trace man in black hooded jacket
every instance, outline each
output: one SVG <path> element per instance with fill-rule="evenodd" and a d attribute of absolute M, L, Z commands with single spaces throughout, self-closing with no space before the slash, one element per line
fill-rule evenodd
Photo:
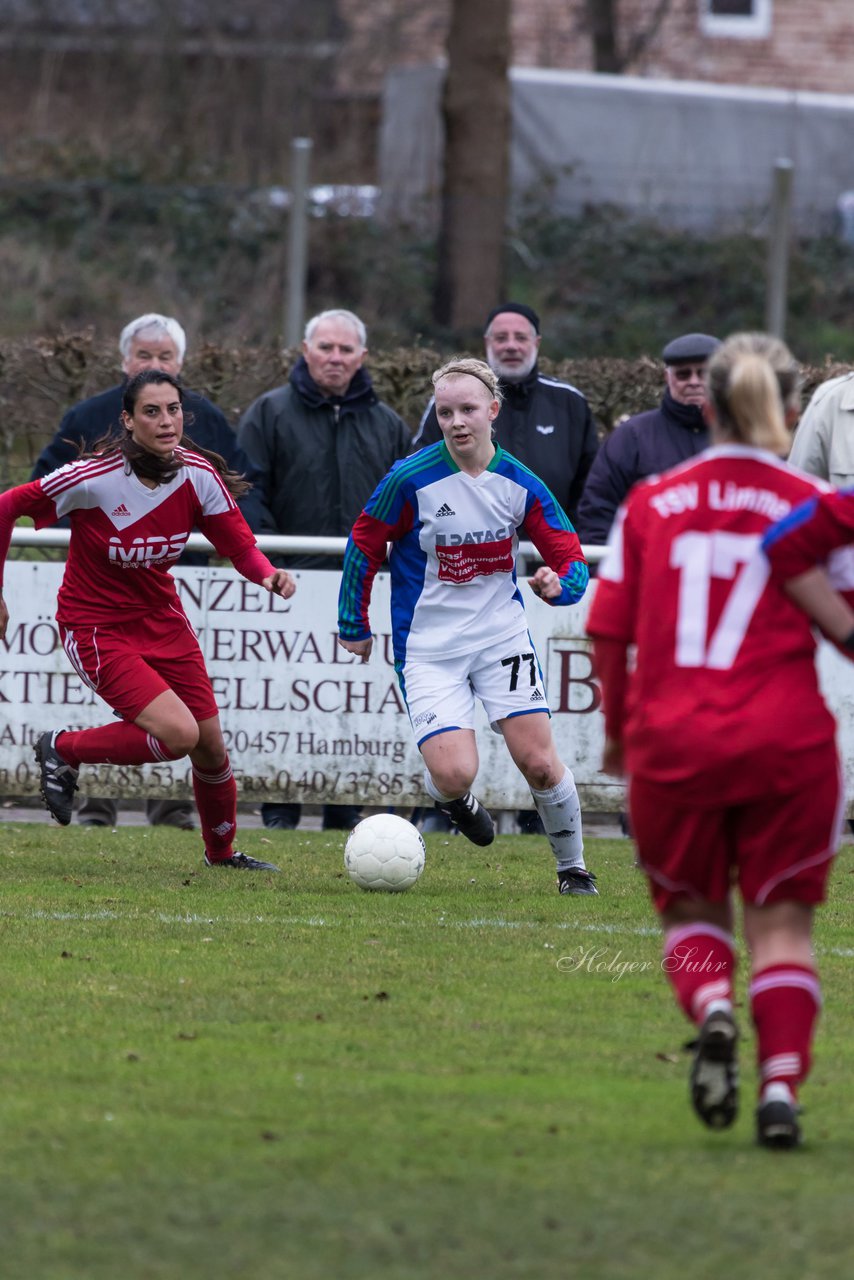
<path fill-rule="evenodd" d="M 525 303 L 508 302 L 500 304 L 488 316 L 484 336 L 486 361 L 497 375 L 504 402 L 494 424 L 495 437 L 500 445 L 534 472 L 548 487 L 574 523 L 582 490 L 598 447 L 596 428 L 587 400 L 578 389 L 567 383 L 547 376 L 539 370 L 537 360 L 540 341 L 540 322 L 537 313 Z M 424 413 L 412 447 L 417 450 L 442 439 L 432 398 Z"/>

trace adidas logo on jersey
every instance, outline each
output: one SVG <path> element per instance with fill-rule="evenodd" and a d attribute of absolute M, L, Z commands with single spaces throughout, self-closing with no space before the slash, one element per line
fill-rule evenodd
<path fill-rule="evenodd" d="M 437 511 L 435 514 L 436 518 L 441 517 L 453 516 L 456 514 L 452 508 L 445 502 Z"/>
<path fill-rule="evenodd" d="M 554 431 L 554 425 L 544 425 L 536 424 L 536 430 L 540 433 L 544 435 L 551 435 Z"/>
<path fill-rule="evenodd" d="M 122 503 L 111 512 L 111 518 L 121 517 L 130 518 L 131 514 L 124 503 Z"/>
<path fill-rule="evenodd" d="M 540 689 L 535 689 L 531 695 L 530 702 L 543 701 L 543 694 L 538 690 Z"/>

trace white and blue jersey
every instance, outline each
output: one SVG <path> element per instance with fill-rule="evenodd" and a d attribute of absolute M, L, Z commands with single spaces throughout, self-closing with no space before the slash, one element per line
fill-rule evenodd
<path fill-rule="evenodd" d="M 398 462 L 379 484 L 351 532 L 345 556 L 339 602 L 339 633 L 344 640 L 367 639 L 371 633 L 368 613 L 372 583 L 390 544 L 392 633 L 396 664 L 409 658 L 452 657 L 473 652 L 518 633 L 525 626 L 523 601 L 516 581 L 515 560 L 521 535 L 533 543 L 546 564 L 557 572 L 563 585 L 561 595 L 547 603 L 561 606 L 579 601 L 588 583 L 588 568 L 571 522 L 547 487 L 529 469 L 499 447 L 487 469 L 475 478 L 460 470 L 442 441 Z"/>

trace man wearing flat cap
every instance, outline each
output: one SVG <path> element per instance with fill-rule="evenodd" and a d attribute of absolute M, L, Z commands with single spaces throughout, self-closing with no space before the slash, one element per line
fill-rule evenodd
<path fill-rule="evenodd" d="M 664 471 L 694 456 L 709 445 L 709 433 L 702 412 L 705 396 L 705 370 L 708 359 L 721 344 L 717 338 L 703 333 L 690 333 L 672 340 L 662 350 L 666 388 L 658 408 L 632 416 L 616 427 L 603 444 L 590 471 L 579 507 L 577 530 L 583 544 L 605 545 L 618 507 L 638 480 Z"/>
<path fill-rule="evenodd" d="M 574 386 L 539 373 L 537 361 L 540 338 L 540 324 L 538 314 L 524 303 L 504 302 L 488 315 L 484 334 L 486 362 L 498 376 L 504 402 L 493 426 L 497 442 L 522 462 L 546 484 L 574 523 L 583 486 L 599 446 L 595 426 L 586 398 Z M 413 443 L 413 451 L 442 439 L 432 398 L 423 416 Z"/>

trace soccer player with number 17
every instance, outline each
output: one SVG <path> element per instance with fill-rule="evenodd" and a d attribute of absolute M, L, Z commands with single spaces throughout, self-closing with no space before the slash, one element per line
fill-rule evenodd
<path fill-rule="evenodd" d="M 500 409 L 498 377 L 484 361 L 467 358 L 451 361 L 433 374 L 437 415 L 443 439 L 396 464 L 380 483 L 353 528 L 346 551 L 339 601 L 339 644 L 366 662 L 373 646 L 368 613 L 372 582 L 390 544 L 392 631 L 396 671 L 425 768 L 424 785 L 437 807 L 474 843 L 485 846 L 495 838 L 492 817 L 470 791 L 479 767 L 473 713 L 477 696 L 529 786 L 557 863 L 559 893 L 571 895 L 596 895 L 594 877 L 584 865 L 580 808 L 573 775 L 558 757 L 543 682 L 515 573 L 515 559 L 520 532 L 534 543 L 545 562 L 528 581 L 535 594 L 550 605 L 572 604 L 583 596 L 589 573 L 575 531 L 551 492 L 535 475 L 494 443 L 492 425 Z"/>
<path fill-rule="evenodd" d="M 635 486 L 618 516 L 588 621 L 603 698 L 606 739 L 603 770 L 628 776 L 630 817 L 639 857 L 663 931 L 663 967 L 678 1002 L 698 1030 L 691 1075 L 692 1104 L 702 1121 L 715 1130 L 730 1126 L 737 1112 L 737 1030 L 734 1014 L 733 889 L 740 894 L 750 967 L 749 1000 L 756 1033 L 760 1091 L 756 1115 L 757 1141 L 767 1147 L 791 1148 L 799 1143 L 798 1090 L 808 1073 L 821 992 L 811 940 L 814 908 L 822 899 L 839 836 L 843 796 L 833 720 L 819 693 L 811 622 L 772 580 L 760 543 L 768 528 L 798 504 L 827 488 L 783 463 L 799 410 L 798 368 L 784 343 L 763 334 L 730 337 L 708 362 L 707 383 L 712 446 L 697 459 Z"/>

